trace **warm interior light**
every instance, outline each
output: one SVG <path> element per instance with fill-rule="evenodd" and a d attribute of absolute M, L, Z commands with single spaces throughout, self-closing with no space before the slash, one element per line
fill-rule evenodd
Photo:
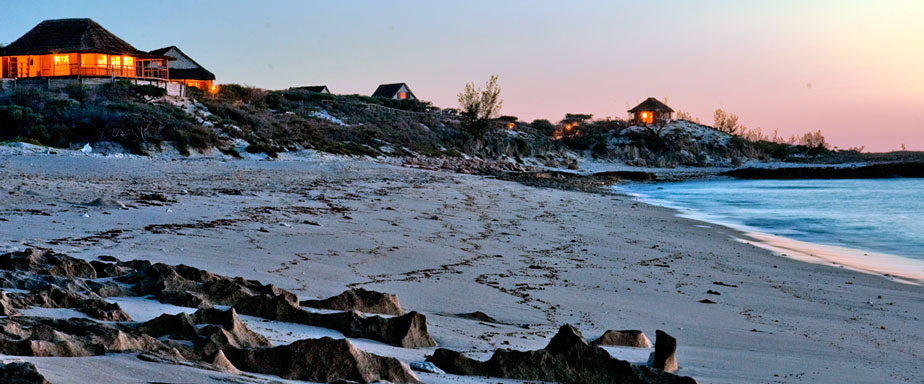
<path fill-rule="evenodd" d="M 401 99 L 406 99 L 407 97 L 407 93 L 405 92 L 401 92 L 398 94 L 398 98 Z"/>
<path fill-rule="evenodd" d="M 106 66 L 107 62 L 107 57 L 106 55 L 98 54 L 97 57 L 97 65 L 102 66 Z"/>
<path fill-rule="evenodd" d="M 642 112 L 641 117 L 642 115 L 643 120 L 644 119 L 648 118 L 648 113 L 646 112 Z"/>
<path fill-rule="evenodd" d="M 121 67 L 121 56 L 110 56 L 111 62 L 113 67 Z"/>
<path fill-rule="evenodd" d="M 54 64 L 57 65 L 65 65 L 69 64 L 69 56 L 67 55 L 55 55 L 54 58 Z"/>
<path fill-rule="evenodd" d="M 123 57 L 123 62 L 126 67 L 134 66 L 134 59 L 133 57 L 129 57 L 125 56 L 127 57 Z"/>
<path fill-rule="evenodd" d="M 513 129 L 514 127 L 514 123 L 508 123 L 508 129 Z"/>

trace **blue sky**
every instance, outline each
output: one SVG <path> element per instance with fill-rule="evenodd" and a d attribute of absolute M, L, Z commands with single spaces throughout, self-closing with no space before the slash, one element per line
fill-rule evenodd
<path fill-rule="evenodd" d="M 901 144 L 924 151 L 924 49 L 924 27 L 918 20 L 924 16 L 923 1 L 784 1 L 373 1 L 50 1 L 32 0 L 5 3 L 0 18 L 0 42 L 12 42 L 44 18 L 89 17 L 143 51 L 175 44 L 216 74 L 219 82 L 234 82 L 274 89 L 300 85 L 327 85 L 336 93 L 370 94 L 379 83 L 407 81 L 417 95 L 442 107 L 456 106 L 455 96 L 467 81 L 483 82 L 492 74 L 500 75 L 505 111 L 527 121 L 537 118 L 560 119 L 567 112 L 624 117 L 628 108 L 649 96 L 664 98 L 676 110 L 688 111 L 708 122 L 717 107 L 739 114 L 743 124 L 786 135 L 821 129 L 833 144 L 843 147 L 864 145 L 873 150 L 897 149 Z"/>

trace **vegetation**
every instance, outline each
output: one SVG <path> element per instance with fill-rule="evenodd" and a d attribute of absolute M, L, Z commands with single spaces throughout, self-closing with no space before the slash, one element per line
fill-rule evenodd
<path fill-rule="evenodd" d="M 492 75 L 486 83 L 484 89 L 478 87 L 473 83 L 466 84 L 464 90 L 457 95 L 461 114 L 466 120 L 465 128 L 468 132 L 473 134 L 477 137 L 482 137 L 490 128 L 490 120 L 498 115 L 502 107 L 503 101 L 500 97 L 501 90 L 498 84 L 498 76 Z"/>

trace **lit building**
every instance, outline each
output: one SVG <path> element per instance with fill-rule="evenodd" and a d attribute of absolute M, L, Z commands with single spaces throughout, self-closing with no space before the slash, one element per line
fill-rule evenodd
<path fill-rule="evenodd" d="M 673 109 L 656 99 L 651 97 L 650 97 L 637 106 L 629 110 L 631 122 L 637 124 L 651 124 L 669 122 L 672 118 Z"/>
<path fill-rule="evenodd" d="M 214 84 L 215 76 L 213 73 L 207 70 L 175 46 L 162 48 L 148 52 L 153 55 L 160 55 L 170 57 L 169 77 L 170 81 L 182 83 L 189 87 L 196 87 L 203 91 L 212 92 L 217 90 Z"/>
<path fill-rule="evenodd" d="M 394 83 L 392 84 L 383 84 L 379 86 L 372 95 L 372 97 L 381 97 L 399 100 L 418 100 L 405 83 Z"/>

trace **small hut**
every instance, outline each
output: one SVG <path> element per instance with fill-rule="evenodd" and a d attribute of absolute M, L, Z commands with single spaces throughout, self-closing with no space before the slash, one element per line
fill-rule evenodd
<path fill-rule="evenodd" d="M 649 97 L 637 106 L 629 110 L 631 122 L 637 124 L 653 124 L 669 122 L 672 118 L 673 109 L 655 98 Z"/>
<path fill-rule="evenodd" d="M 309 86 L 293 87 L 289 89 L 297 90 L 301 90 L 315 93 L 324 94 L 332 94 L 326 85 L 321 85 L 319 86 Z"/>
<path fill-rule="evenodd" d="M 215 75 L 203 67 L 198 63 L 175 46 L 170 46 L 148 52 L 151 54 L 171 57 L 169 71 L 169 77 L 170 81 L 181 83 L 191 87 L 196 87 L 203 91 L 212 92 L 217 90 L 214 86 Z"/>
<path fill-rule="evenodd" d="M 33 28 L 20 38 L 0 50 L 0 65 L 2 78 L 89 77 L 109 77 L 163 80 L 168 79 L 169 57 L 140 51 L 107 30 L 91 19 L 67 19 L 45 20 Z"/>
<path fill-rule="evenodd" d="M 418 100 L 408 87 L 406 83 L 394 83 L 392 84 L 383 84 L 379 86 L 372 95 L 372 97 L 380 97 L 398 100 Z"/>

